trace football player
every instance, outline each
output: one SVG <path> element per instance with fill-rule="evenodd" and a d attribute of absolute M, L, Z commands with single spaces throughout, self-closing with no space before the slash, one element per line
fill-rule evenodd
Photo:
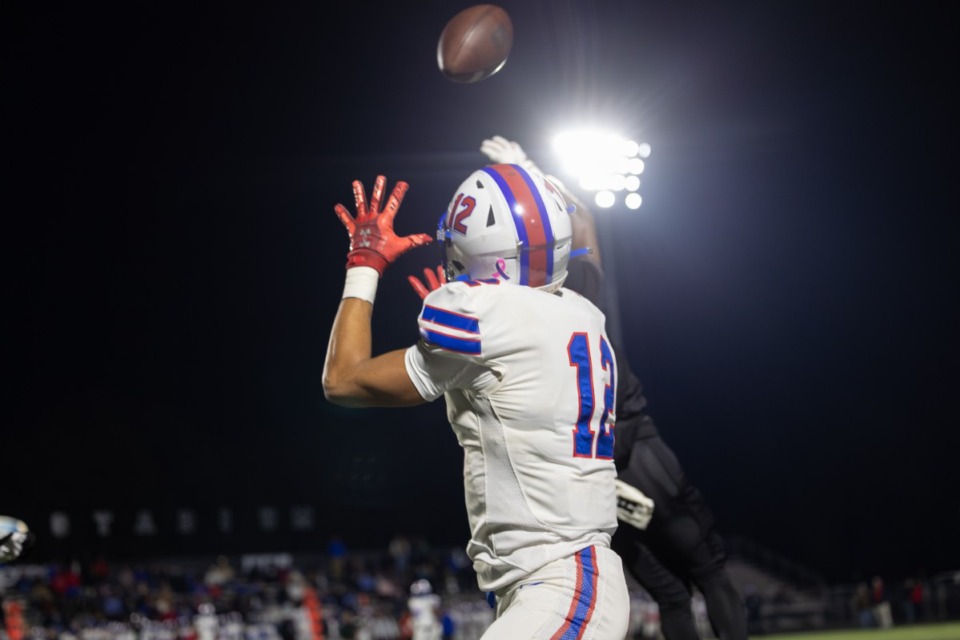
<path fill-rule="evenodd" d="M 617 365 L 607 337 L 604 316 L 587 298 L 563 288 L 571 246 L 570 218 L 561 194 L 549 182 L 517 165 L 490 165 L 469 175 L 455 192 L 437 230 L 447 284 L 426 295 L 419 317 L 420 340 L 408 348 L 371 357 L 371 320 L 377 287 L 384 270 L 403 253 L 430 240 L 425 234 L 397 237 L 392 224 L 408 185 L 399 181 L 380 212 L 386 180 L 378 175 L 368 204 L 362 183 L 353 182 L 356 216 L 339 204 L 334 209 L 351 237 L 344 292 L 330 335 L 323 376 L 324 395 L 332 402 L 346 406 L 410 406 L 444 397 L 449 421 L 464 452 L 465 503 L 472 535 L 466 549 L 474 564 L 480 589 L 494 594 L 496 617 L 483 639 L 588 638 L 622 640 L 628 630 L 629 602 L 621 558 L 609 548 L 617 522 L 612 430 Z"/>
<path fill-rule="evenodd" d="M 441 604 L 439 596 L 433 593 L 432 587 L 429 581 L 425 579 L 419 579 L 410 586 L 410 596 L 407 602 L 407 607 L 410 614 L 412 635 L 411 640 L 441 640 L 442 634 L 441 612 L 440 608 Z"/>
<path fill-rule="evenodd" d="M 699 638 L 692 609 L 691 589 L 695 586 L 704 597 L 711 626 L 720 640 L 743 640 L 748 638 L 744 602 L 726 572 L 726 556 L 722 539 L 716 528 L 713 514 L 697 487 L 690 482 L 673 451 L 662 439 L 647 410 L 641 384 L 630 368 L 627 359 L 613 342 L 620 373 L 616 402 L 615 455 L 618 477 L 619 517 L 623 524 L 615 534 L 613 547 L 623 558 L 628 571 L 652 596 L 660 609 L 661 629 L 666 640 L 695 640 Z M 603 270 L 594 220 L 588 207 L 558 180 L 550 178 L 576 207 L 572 214 L 574 247 L 590 247 L 592 251 L 571 263 L 567 287 L 582 293 L 602 308 Z M 542 171 L 526 154 L 520 145 L 501 136 L 494 136 L 481 142 L 481 150 L 491 161 L 517 163 L 533 173 L 543 175 Z M 639 497 L 629 491 L 638 489 Z"/>

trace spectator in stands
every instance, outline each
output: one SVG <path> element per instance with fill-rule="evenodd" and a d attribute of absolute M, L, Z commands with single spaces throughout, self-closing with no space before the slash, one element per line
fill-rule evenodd
<path fill-rule="evenodd" d="M 343 640 L 354 640 L 359 637 L 360 625 L 357 615 L 352 611 L 348 609 L 342 612 L 339 628 L 339 637 Z"/>
<path fill-rule="evenodd" d="M 405 535 L 399 533 L 391 539 L 388 549 L 393 560 L 394 566 L 398 579 L 404 579 L 410 563 L 412 550 L 410 541 Z"/>
<path fill-rule="evenodd" d="M 763 597 L 754 584 L 748 584 L 745 589 L 745 602 L 748 630 L 749 635 L 758 635 L 764 633 L 764 628 L 762 619 Z"/>
<path fill-rule="evenodd" d="M 889 593 L 881 576 L 877 575 L 873 577 L 871 584 L 871 602 L 876 623 L 881 628 L 889 628 L 893 626 L 893 621 Z"/>
<path fill-rule="evenodd" d="M 331 578 L 335 581 L 343 580 L 345 567 L 347 551 L 346 543 L 337 535 L 332 535 L 328 542 L 327 551 L 330 562 Z"/>
<path fill-rule="evenodd" d="M 235 572 L 226 556 L 220 555 L 214 564 L 209 567 L 204 577 L 205 584 L 209 587 L 221 587 L 231 581 L 235 577 Z"/>
<path fill-rule="evenodd" d="M 456 624 L 454 619 L 448 610 L 444 610 L 441 618 L 442 634 L 442 640 L 453 640 L 456 635 Z"/>
<path fill-rule="evenodd" d="M 851 605 L 858 624 L 862 628 L 867 628 L 875 626 L 875 622 L 872 605 L 870 589 L 866 582 L 861 582 L 856 585 Z"/>
<path fill-rule="evenodd" d="M 907 624 L 919 622 L 924 619 L 924 590 L 922 578 L 917 577 L 910 577 L 905 581 L 904 588 L 904 617 Z"/>
<path fill-rule="evenodd" d="M 904 582 L 903 586 L 902 603 L 904 621 L 907 625 L 916 622 L 916 609 L 912 597 L 913 591 L 917 584 L 914 578 L 908 577 Z"/>

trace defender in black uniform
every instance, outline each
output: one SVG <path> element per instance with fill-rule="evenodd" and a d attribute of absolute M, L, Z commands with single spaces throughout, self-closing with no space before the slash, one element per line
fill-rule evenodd
<path fill-rule="evenodd" d="M 615 461 L 619 479 L 640 490 L 655 503 L 652 516 L 644 531 L 622 522 L 613 538 L 612 548 L 622 557 L 626 569 L 647 591 L 659 606 L 662 632 L 666 640 L 699 640 L 691 606 L 691 589 L 694 585 L 703 595 L 714 632 L 720 640 L 743 640 L 748 637 L 744 606 L 725 569 L 726 555 L 722 539 L 715 526 L 713 514 L 700 492 L 688 479 L 675 454 L 660 436 L 652 418 L 645 411 L 646 403 L 639 380 L 632 371 L 623 350 L 613 343 L 619 373 L 615 434 Z M 578 259 L 571 262 L 565 287 L 580 292 L 602 309 L 602 272 L 594 261 Z M 575 224 L 574 247 L 577 242 Z"/>

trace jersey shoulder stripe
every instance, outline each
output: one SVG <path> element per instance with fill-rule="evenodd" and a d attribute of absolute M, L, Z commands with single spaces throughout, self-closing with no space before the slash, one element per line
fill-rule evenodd
<path fill-rule="evenodd" d="M 421 328 L 419 333 L 428 344 L 450 351 L 472 355 L 480 355 L 481 351 L 481 341 L 478 339 L 465 339 L 442 333 Z"/>
<path fill-rule="evenodd" d="M 433 306 L 425 305 L 423 309 L 422 316 L 422 320 L 444 327 L 455 329 L 474 334 L 479 334 L 479 319 L 470 316 L 450 311 Z"/>
<path fill-rule="evenodd" d="M 446 285 L 430 293 L 424 303 L 418 322 L 421 337 L 427 344 L 450 352 L 479 357 L 482 351 L 480 320 L 474 308 L 469 290 L 461 284 Z"/>

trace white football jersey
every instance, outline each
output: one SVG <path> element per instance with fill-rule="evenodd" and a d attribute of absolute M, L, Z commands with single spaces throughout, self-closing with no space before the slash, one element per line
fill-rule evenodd
<path fill-rule="evenodd" d="M 406 351 L 406 370 L 420 393 L 428 402 L 445 395 L 449 420 L 464 451 L 465 500 L 472 534 L 466 551 L 474 562 L 481 590 L 497 590 L 554 560 L 565 557 L 589 545 L 608 546 L 617 524 L 613 458 L 616 363 L 605 332 L 605 317 L 589 300 L 567 289 L 552 294 L 529 287 L 493 281 L 450 283 L 427 295 L 419 319 L 421 340 Z"/>
<path fill-rule="evenodd" d="M 441 605 L 440 597 L 435 594 L 422 594 L 413 596 L 408 599 L 408 609 L 411 616 L 412 640 L 440 640 L 442 633 L 442 624 L 438 616 L 438 611 Z"/>

